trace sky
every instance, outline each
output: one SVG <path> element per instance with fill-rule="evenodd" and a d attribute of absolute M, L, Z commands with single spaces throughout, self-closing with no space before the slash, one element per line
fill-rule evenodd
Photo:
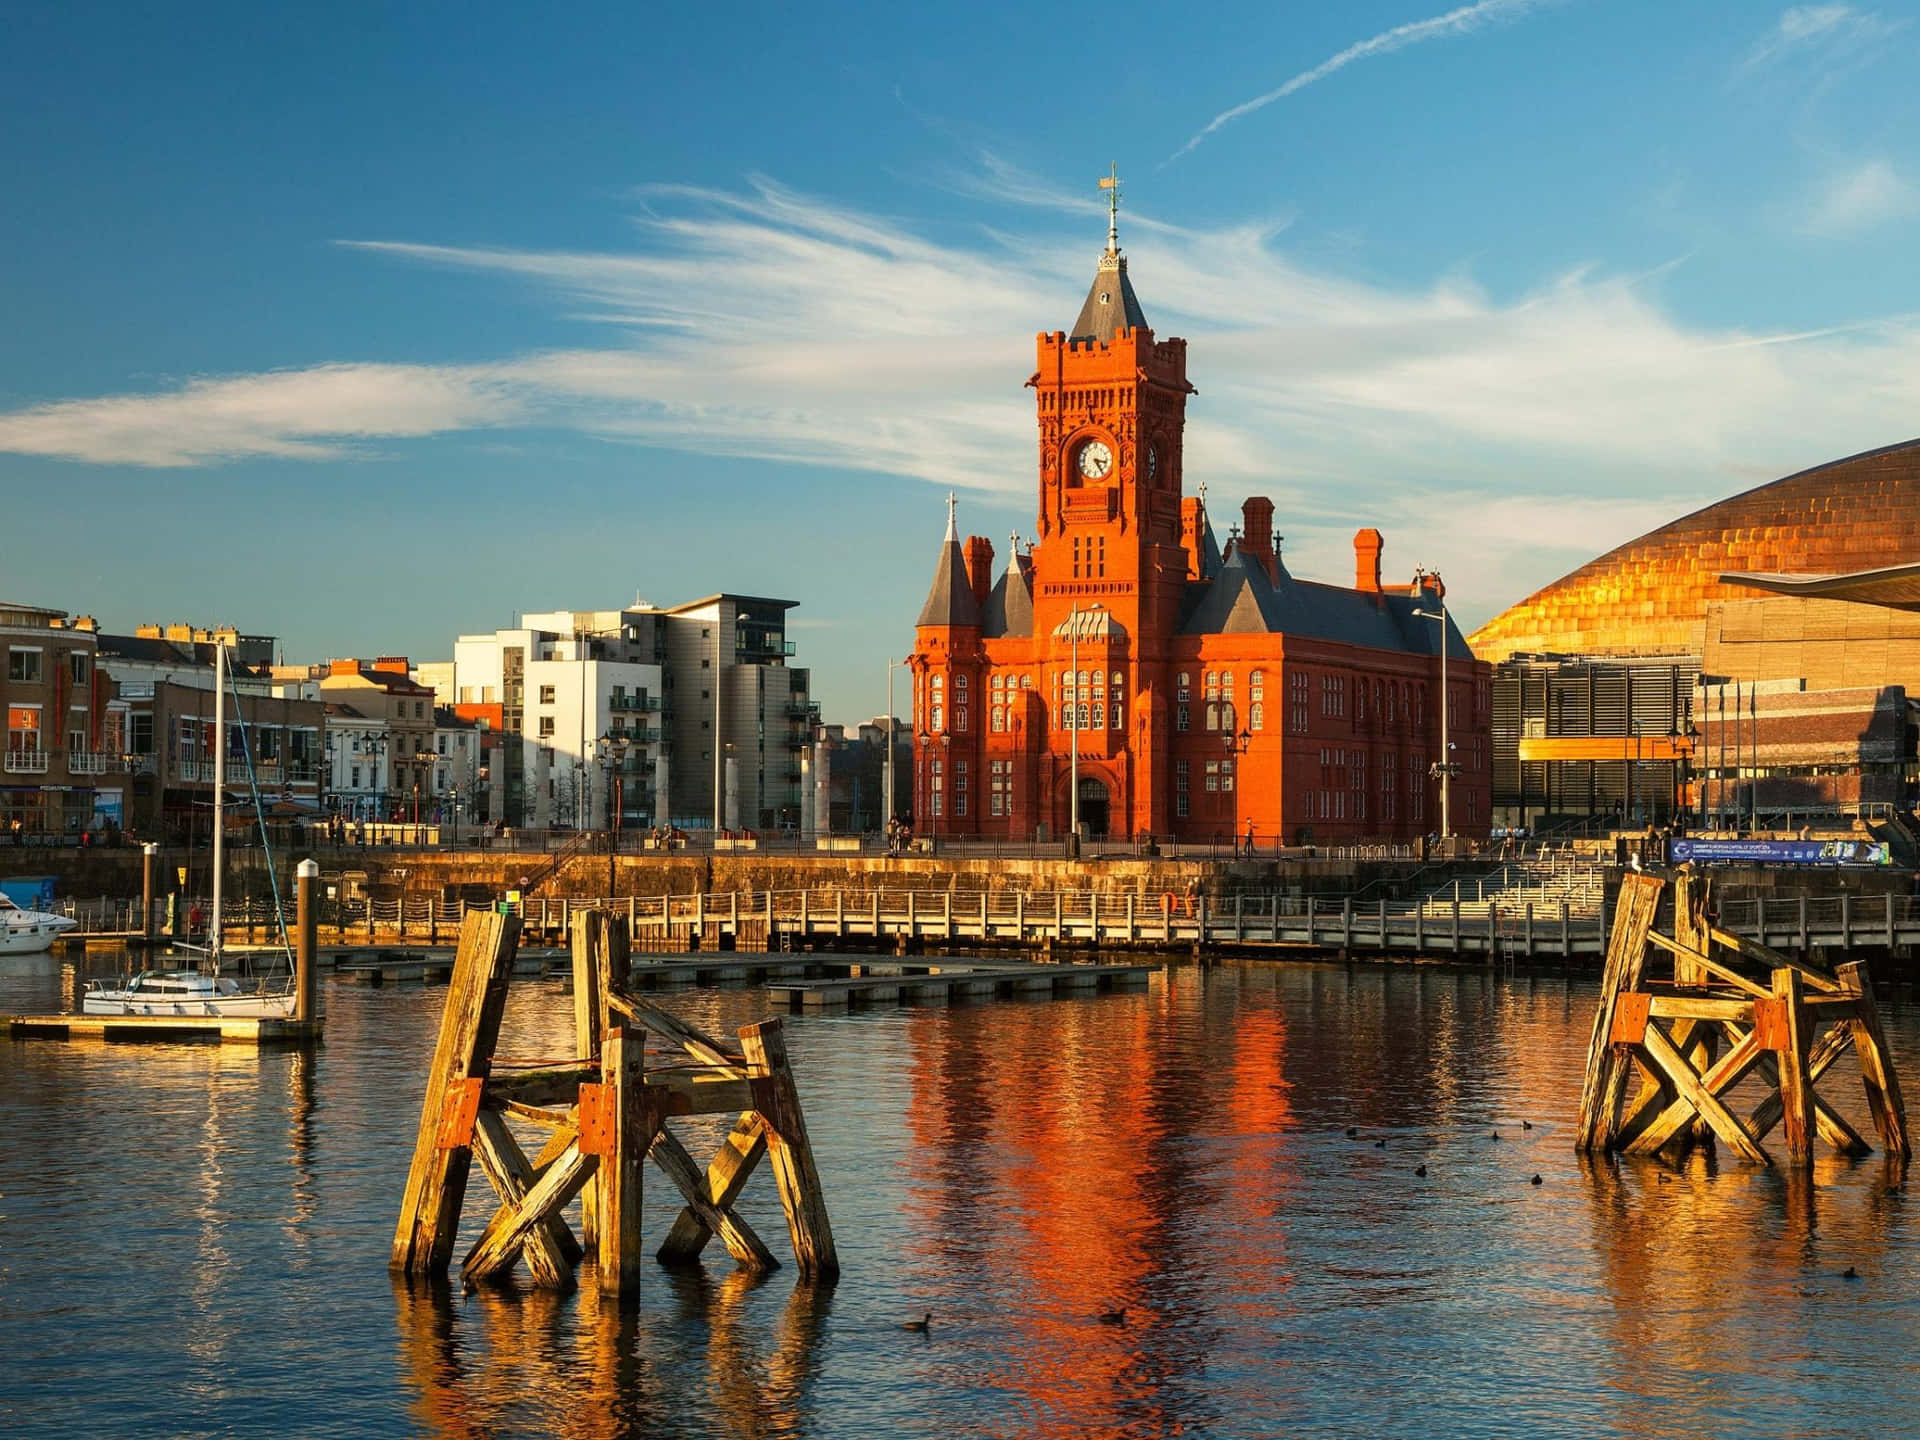
<path fill-rule="evenodd" d="M 829 721 L 884 712 L 887 658 L 907 653 L 955 490 L 963 534 L 1034 530 L 1033 336 L 1072 323 L 1106 238 L 1098 176 L 1118 164 L 1130 274 L 1155 334 L 1189 339 L 1187 466 L 1223 531 L 1246 495 L 1269 494 L 1293 572 L 1348 583 L 1354 530 L 1380 527 L 1390 579 L 1437 567 L 1466 629 L 1620 541 L 1734 491 L 1920 432 L 1920 5 L 1718 3 L 1714 0 L 1349 0 L 1271 4 L 930 7 L 358 5 L 15 4 L 0 28 L 0 598 L 94 614 L 110 629 L 178 619 L 280 636 L 288 662 L 380 653 L 448 659 L 456 633 L 496 629 L 524 611 L 680 602 L 724 589 L 795 599 L 791 633 Z"/>

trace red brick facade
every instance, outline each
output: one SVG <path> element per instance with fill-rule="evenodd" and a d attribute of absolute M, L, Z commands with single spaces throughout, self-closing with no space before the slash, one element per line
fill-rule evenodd
<path fill-rule="evenodd" d="M 1440 830 L 1439 782 L 1428 770 L 1440 757 L 1438 623 L 1415 612 L 1439 607 L 1445 590 L 1435 575 L 1398 589 L 1379 583 L 1380 532 L 1357 534 L 1355 589 L 1295 579 L 1281 562 L 1270 500 L 1251 498 L 1223 557 L 1200 496 L 1185 497 L 1182 439 L 1188 396 L 1185 340 L 1155 341 L 1127 284 L 1124 259 L 1109 249 L 1075 334 L 1041 333 L 1037 343 L 1038 537 L 994 582 L 992 543 L 976 535 L 962 546 L 951 520 L 911 659 L 915 680 L 913 810 L 920 833 L 1023 838 L 1068 831 L 1076 738 L 1082 824 L 1091 832 L 1204 840 L 1238 838 L 1335 843 L 1416 836 Z M 1453 832 L 1484 836 L 1490 817 L 1489 668 L 1473 660 L 1449 620 Z M 1124 297 L 1126 325 L 1100 321 L 1110 296 Z"/>

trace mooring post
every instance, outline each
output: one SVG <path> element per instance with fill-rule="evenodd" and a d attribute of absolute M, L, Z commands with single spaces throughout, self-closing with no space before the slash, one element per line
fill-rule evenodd
<path fill-rule="evenodd" d="M 1812 1166 L 1815 1125 L 1814 1093 L 1808 1069 L 1809 1032 L 1802 977 L 1795 967 L 1778 967 L 1772 973 L 1772 999 L 1783 1025 L 1775 1030 L 1776 1042 L 1785 1041 L 1776 1054 L 1782 1110 L 1782 1125 L 1790 1163 L 1799 1166 Z"/>
<path fill-rule="evenodd" d="M 317 861 L 307 857 L 296 866 L 295 1021 L 308 1022 L 314 1019 L 318 914 L 314 891 L 320 871 Z"/>
<path fill-rule="evenodd" d="M 142 936 L 145 943 L 151 947 L 155 934 L 154 915 L 154 886 L 156 859 L 159 846 L 154 842 L 145 842 L 142 848 L 143 854 Z"/>
<path fill-rule="evenodd" d="M 638 1295 L 640 1282 L 643 1163 L 663 1116 L 643 1078 L 644 1035 L 615 1026 L 607 1032 L 603 1053 L 603 1086 L 612 1091 L 613 1131 L 596 1173 L 599 1196 L 598 1275 L 600 1292 L 629 1299 Z"/>
<path fill-rule="evenodd" d="M 1389 937 L 1387 907 L 1387 900 L 1382 896 L 1378 902 L 1378 941 L 1380 950 L 1384 953 L 1389 950 Z"/>

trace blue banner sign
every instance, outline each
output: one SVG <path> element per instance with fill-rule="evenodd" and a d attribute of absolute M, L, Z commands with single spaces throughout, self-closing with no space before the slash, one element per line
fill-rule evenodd
<path fill-rule="evenodd" d="M 1883 866 L 1892 864 L 1889 846 L 1883 843 L 1851 840 L 1727 840 L 1681 838 L 1671 841 L 1670 853 L 1673 863 L 1727 861 L 1801 865 L 1850 865 Z"/>

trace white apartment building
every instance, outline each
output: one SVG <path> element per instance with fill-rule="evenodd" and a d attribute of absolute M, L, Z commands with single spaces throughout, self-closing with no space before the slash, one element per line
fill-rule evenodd
<path fill-rule="evenodd" d="M 806 829 L 815 798 L 806 782 L 814 716 L 808 693 L 808 671 L 787 664 L 794 647 L 785 637 L 785 615 L 796 602 L 723 593 L 664 610 L 641 602 L 622 610 L 525 614 L 516 628 L 458 638 L 450 681 L 441 662 L 419 666 L 419 677 L 444 695 L 450 686 L 459 715 L 499 730 L 499 761 L 486 769 L 485 813 L 515 826 L 603 827 L 607 823 L 610 778 L 619 795 L 623 828 L 675 825 L 687 829 Z"/>
<path fill-rule="evenodd" d="M 491 718 L 492 707 L 499 707 L 502 763 L 491 768 L 488 812 L 513 826 L 595 828 L 607 826 L 617 794 L 622 828 L 643 829 L 664 821 L 670 768 L 662 723 L 665 670 L 656 658 L 654 622 L 631 612 L 561 612 L 524 614 L 520 627 L 458 638 L 454 662 L 455 702 L 465 716 Z"/>

